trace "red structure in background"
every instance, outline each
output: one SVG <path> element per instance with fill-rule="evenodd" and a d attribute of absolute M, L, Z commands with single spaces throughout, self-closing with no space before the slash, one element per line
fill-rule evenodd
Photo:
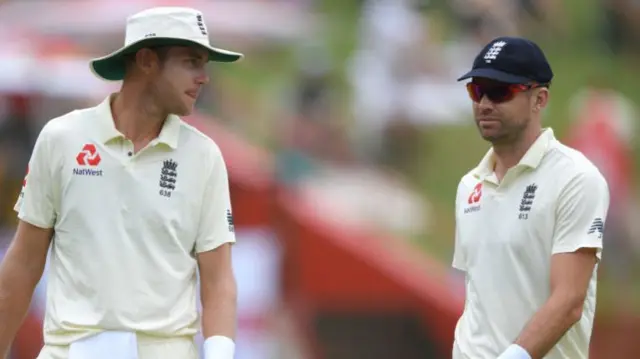
<path fill-rule="evenodd" d="M 383 235 L 343 226 L 330 218 L 330 214 L 317 213 L 307 200 L 280 188 L 273 182 L 271 157 L 247 145 L 242 140 L 204 118 L 192 117 L 189 121 L 217 141 L 224 154 L 230 174 L 232 197 L 237 226 L 264 227 L 274 228 L 284 246 L 285 254 L 283 277 L 287 305 L 294 309 L 300 333 L 304 333 L 315 359 L 335 359 L 361 357 L 410 359 L 415 358 L 450 358 L 455 324 L 462 310 L 462 302 L 452 294 L 446 283 L 448 270 L 400 241 L 391 240 Z M 623 341 L 622 338 L 634 338 L 629 333 L 640 332 L 637 324 L 616 328 L 607 323 L 596 322 L 595 359 L 630 358 L 640 351 L 638 340 Z M 42 343 L 40 324 L 30 318 L 23 327 L 15 346 L 18 359 L 34 359 Z M 373 348 L 369 355 L 358 351 L 367 347 Z M 368 336 L 354 337 L 354 332 L 366 332 Z M 610 338 L 618 338 L 613 347 L 605 345 L 612 342 Z"/>
<path fill-rule="evenodd" d="M 633 183 L 633 153 L 631 148 L 621 136 L 620 132 L 616 128 L 623 119 L 616 117 L 621 112 L 615 98 L 596 91 L 589 92 L 581 110 L 577 115 L 576 121 L 571 128 L 567 141 L 568 145 L 580 151 L 597 166 L 606 178 L 610 188 L 612 205 L 617 205 L 629 199 L 631 194 Z"/>

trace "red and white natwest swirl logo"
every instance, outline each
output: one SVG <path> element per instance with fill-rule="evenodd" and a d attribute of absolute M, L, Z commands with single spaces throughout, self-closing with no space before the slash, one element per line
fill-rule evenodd
<path fill-rule="evenodd" d="M 468 200 L 468 204 L 475 204 L 479 202 L 482 196 L 482 183 L 478 183 L 474 188 L 473 192 L 469 195 Z"/>
<path fill-rule="evenodd" d="M 475 186 L 473 190 L 470 194 L 468 198 L 467 203 L 472 206 L 470 206 L 464 209 L 465 214 L 479 211 L 481 207 L 480 207 L 479 203 L 481 199 L 482 195 L 482 181 Z"/>
<path fill-rule="evenodd" d="M 78 165 L 83 166 L 88 166 L 93 167 L 97 166 L 101 162 L 101 158 L 94 144 L 86 144 L 76 158 Z"/>
<path fill-rule="evenodd" d="M 77 165 L 84 167 L 97 167 L 101 161 L 101 157 L 96 148 L 95 144 L 85 144 L 81 152 L 80 151 L 76 157 Z M 96 176 L 100 177 L 103 176 L 103 169 L 85 168 L 73 168 L 73 174 L 79 176 Z"/>

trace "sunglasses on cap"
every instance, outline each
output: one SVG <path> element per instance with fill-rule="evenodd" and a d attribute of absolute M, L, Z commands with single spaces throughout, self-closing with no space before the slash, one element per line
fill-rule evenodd
<path fill-rule="evenodd" d="M 501 103 L 509 101 L 515 97 L 519 93 L 527 91 L 534 88 L 547 87 L 547 84 L 530 84 L 526 85 L 522 84 L 480 84 L 472 82 L 466 83 L 466 85 L 470 98 L 475 102 L 479 103 L 485 95 L 492 103 Z"/>

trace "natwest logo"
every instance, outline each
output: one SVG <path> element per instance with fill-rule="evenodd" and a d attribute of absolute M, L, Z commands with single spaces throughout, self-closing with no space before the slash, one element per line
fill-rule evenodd
<path fill-rule="evenodd" d="M 94 144 L 85 144 L 82 150 L 76 157 L 77 164 L 81 166 L 88 167 L 96 167 L 101 163 L 101 158 Z M 73 168 L 73 175 L 86 176 L 103 176 L 103 170 L 101 170 L 90 168 Z"/>
<path fill-rule="evenodd" d="M 464 209 L 464 213 L 466 214 L 479 211 L 481 207 L 480 207 L 479 203 L 481 199 L 482 195 L 482 183 L 480 182 L 475 186 L 473 191 L 470 194 L 468 198 L 468 204 L 472 206 L 470 206 Z"/>
<path fill-rule="evenodd" d="M 83 166 L 88 166 L 93 167 L 97 166 L 101 162 L 101 158 L 94 144 L 86 144 L 76 158 L 78 165 Z"/>
<path fill-rule="evenodd" d="M 481 198 L 482 194 L 482 183 L 478 183 L 474 188 L 473 192 L 469 195 L 468 200 L 468 204 L 474 204 L 479 202 Z"/>

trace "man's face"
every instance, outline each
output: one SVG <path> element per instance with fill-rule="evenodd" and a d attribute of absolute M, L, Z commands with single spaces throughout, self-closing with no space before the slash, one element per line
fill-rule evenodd
<path fill-rule="evenodd" d="M 483 139 L 495 144 L 513 143 L 518 140 L 530 123 L 535 104 L 536 95 L 533 91 L 540 91 L 540 88 L 532 90 L 525 86 L 519 85 L 511 85 L 481 78 L 474 78 L 470 86 L 483 97 L 473 99 L 473 111 L 477 127 Z"/>
<path fill-rule="evenodd" d="M 191 113 L 200 91 L 201 87 L 209 81 L 206 65 L 208 61 L 208 55 L 206 50 L 192 47 L 171 47 L 165 50 L 161 65 L 153 76 L 151 82 L 152 90 L 159 104 L 165 106 L 166 112 L 181 116 L 185 116 Z"/>

